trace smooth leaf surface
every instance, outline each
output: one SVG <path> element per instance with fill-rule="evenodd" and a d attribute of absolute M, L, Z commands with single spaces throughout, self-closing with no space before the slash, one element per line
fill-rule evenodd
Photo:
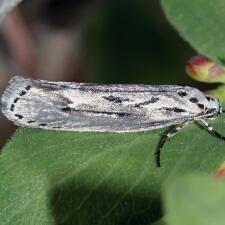
<path fill-rule="evenodd" d="M 225 50 L 224 46 L 225 36 L 225 28 L 224 24 L 225 18 L 225 1 L 223 0 L 212 1 L 198 0 L 161 0 L 163 8 L 168 18 L 171 23 L 178 31 L 182 37 L 192 45 L 199 53 L 208 57 L 212 59 L 217 62 L 225 64 Z"/>
<path fill-rule="evenodd" d="M 1 224 L 26 225 L 42 225 L 77 224 L 88 225 L 92 224 L 117 225 L 133 224 L 138 225 L 151 224 L 160 220 L 162 215 L 160 194 L 161 188 L 170 177 L 192 171 L 201 171 L 214 173 L 225 158 L 225 151 L 224 142 L 214 137 L 204 130 L 193 124 L 188 126 L 167 143 L 162 154 L 162 168 L 156 168 L 154 160 L 154 152 L 160 138 L 167 129 L 163 129 L 147 132 L 118 134 L 110 133 L 90 133 L 45 131 L 37 129 L 20 128 L 5 147 L 0 157 L 0 178 L 1 182 L 0 191 L 0 218 Z M 212 122 L 219 132 L 225 133 L 224 116 Z"/>
<path fill-rule="evenodd" d="M 214 178 L 203 175 L 190 175 L 176 179 L 167 187 L 165 195 L 165 207 L 168 214 L 167 219 L 169 225 L 210 225 L 214 224 L 219 225 L 223 225 L 225 220 L 225 203 L 225 185 L 224 181 L 219 180 Z"/>

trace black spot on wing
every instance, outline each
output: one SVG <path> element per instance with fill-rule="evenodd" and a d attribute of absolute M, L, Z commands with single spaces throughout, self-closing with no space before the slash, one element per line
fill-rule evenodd
<path fill-rule="evenodd" d="M 20 99 L 19 98 L 15 98 L 13 102 L 13 104 L 11 104 L 10 108 L 11 109 L 9 110 L 13 112 L 15 107 L 16 102 Z"/>
<path fill-rule="evenodd" d="M 26 94 L 26 91 L 21 91 L 19 95 L 22 96 Z"/>
<path fill-rule="evenodd" d="M 64 112 L 70 112 L 68 113 L 75 112 L 86 113 L 101 114 L 110 115 L 114 116 L 113 115 L 121 117 L 128 116 L 132 114 L 130 113 L 122 112 L 118 112 L 104 111 L 88 110 L 78 109 L 67 107 L 65 107 L 61 109 Z"/>
<path fill-rule="evenodd" d="M 175 108 L 177 107 L 173 108 L 172 107 L 172 111 L 177 112 L 186 112 L 186 110 L 179 108 Z"/>
<path fill-rule="evenodd" d="M 26 122 L 30 124 L 32 123 L 36 123 L 35 122 L 34 120 L 30 120 Z"/>
<path fill-rule="evenodd" d="M 42 123 L 38 124 L 38 126 L 42 127 L 47 126 L 47 123 Z"/>
<path fill-rule="evenodd" d="M 15 98 L 13 102 L 16 103 L 17 103 L 17 102 L 19 99 L 20 98 Z"/>
<path fill-rule="evenodd" d="M 15 114 L 15 115 L 18 119 L 22 119 L 23 117 L 23 116 L 19 114 Z"/>
<path fill-rule="evenodd" d="M 185 91 L 179 91 L 178 94 L 180 97 L 184 97 L 188 95 L 187 94 Z"/>
<path fill-rule="evenodd" d="M 15 105 L 13 103 L 10 108 L 10 109 L 13 113 Z"/>
<path fill-rule="evenodd" d="M 143 102 L 135 104 L 134 107 L 140 107 L 144 105 L 148 105 L 152 103 L 155 103 L 160 99 L 156 97 L 152 97 L 150 100 Z"/>
<path fill-rule="evenodd" d="M 60 109 L 64 112 L 71 112 L 72 110 L 73 109 L 69 107 L 65 107 Z"/>
<path fill-rule="evenodd" d="M 198 101 L 198 99 L 193 97 L 188 100 L 193 103 L 197 103 Z"/>
<path fill-rule="evenodd" d="M 200 104 L 197 104 L 200 109 L 204 109 L 204 105 L 199 103 Z"/>
<path fill-rule="evenodd" d="M 160 108 L 163 110 L 174 112 L 180 113 L 184 112 L 188 112 L 186 110 L 179 108 L 175 107 L 171 108 L 167 107 Z"/>
<path fill-rule="evenodd" d="M 129 101 L 129 99 L 127 98 L 116 97 L 111 95 L 109 96 L 103 96 L 103 98 L 111 102 L 117 103 L 121 103 L 127 101 Z"/>
<path fill-rule="evenodd" d="M 32 87 L 29 85 L 28 85 L 24 88 L 27 90 L 28 90 Z"/>

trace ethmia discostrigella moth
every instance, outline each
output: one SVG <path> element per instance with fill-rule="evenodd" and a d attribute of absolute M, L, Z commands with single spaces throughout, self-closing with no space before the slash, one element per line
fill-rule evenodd
<path fill-rule="evenodd" d="M 157 166 L 160 166 L 160 153 L 166 141 L 187 125 L 193 122 L 198 122 L 214 135 L 219 138 L 225 140 L 224 136 L 220 134 L 212 128 L 207 121 L 209 119 L 215 119 L 221 114 L 222 110 L 220 101 L 213 97 L 204 94 L 196 88 L 171 85 L 143 85 L 129 84 L 123 85 L 119 84 L 115 85 L 102 85 L 89 83 L 55 82 L 43 80 L 34 80 L 21 77 L 13 77 L 10 81 L 1 99 L 1 106 L 3 114 L 10 120 L 19 126 L 48 129 L 49 130 L 86 131 L 111 132 L 132 132 L 143 131 L 173 126 L 171 130 L 166 135 L 162 137 L 155 154 Z"/>

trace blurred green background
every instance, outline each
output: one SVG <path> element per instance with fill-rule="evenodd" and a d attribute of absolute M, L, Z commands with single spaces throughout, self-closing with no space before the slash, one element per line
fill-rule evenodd
<path fill-rule="evenodd" d="M 100 82 L 118 83 L 137 83 L 160 84 L 187 84 L 193 82 L 185 75 L 184 66 L 186 62 L 195 52 L 182 40 L 174 29 L 168 23 L 160 7 L 159 1 L 155 0 L 148 1 L 146 0 L 125 0 L 123 1 L 115 0 L 105 2 L 99 6 L 96 15 L 89 22 L 86 34 L 87 59 L 87 72 L 88 80 Z"/>

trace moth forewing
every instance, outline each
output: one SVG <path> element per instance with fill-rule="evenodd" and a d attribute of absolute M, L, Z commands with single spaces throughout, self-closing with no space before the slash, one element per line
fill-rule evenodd
<path fill-rule="evenodd" d="M 178 125 L 173 133 L 169 132 L 157 151 L 158 159 L 160 151 L 166 140 L 172 136 L 185 125 L 191 122 L 206 118 L 215 118 L 220 114 L 221 110 L 220 102 L 216 99 L 205 95 L 195 88 L 172 85 L 104 85 L 83 83 L 61 82 L 54 82 L 42 80 L 36 80 L 26 79 L 22 77 L 14 77 L 11 80 L 1 99 L 3 114 L 17 125 L 55 130 L 117 132 L 128 132 L 150 130 L 174 125 Z"/>
<path fill-rule="evenodd" d="M 13 121 L 18 125 L 34 127 L 40 127 L 48 129 L 73 130 L 80 131 L 103 131 L 126 132 L 144 130 L 149 130 L 181 123 L 186 120 L 199 116 L 203 113 L 203 109 L 200 104 L 206 105 L 206 99 L 204 95 L 196 89 L 188 87 L 170 86 L 164 85 L 160 86 L 140 85 L 105 85 L 77 83 L 38 81 L 16 77 L 11 80 L 9 85 L 2 97 L 2 110 L 6 117 Z M 193 99 L 197 99 L 198 103 L 194 102 Z"/>

